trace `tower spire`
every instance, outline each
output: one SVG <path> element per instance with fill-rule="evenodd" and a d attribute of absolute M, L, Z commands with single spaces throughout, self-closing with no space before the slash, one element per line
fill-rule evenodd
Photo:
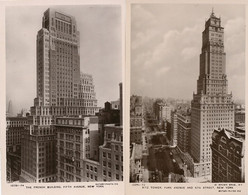
<path fill-rule="evenodd" d="M 214 16 L 214 7 L 212 7 L 211 17 L 212 16 Z"/>

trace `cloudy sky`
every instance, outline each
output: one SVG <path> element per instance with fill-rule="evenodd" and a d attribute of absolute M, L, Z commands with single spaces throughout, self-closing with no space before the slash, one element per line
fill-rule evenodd
<path fill-rule="evenodd" d="M 188 99 L 192 99 L 192 92 L 196 91 L 197 81 L 199 74 L 199 56 L 201 51 L 202 41 L 202 32 L 204 29 L 205 22 L 209 17 L 213 8 L 216 16 L 221 18 L 221 22 L 224 29 L 226 60 L 227 77 L 229 85 L 229 92 L 232 91 L 234 99 L 245 100 L 245 19 L 245 10 L 243 6 L 235 5 L 202 5 L 148 4 L 137 4 L 132 6 L 131 11 L 131 94 L 145 95 L 151 97 L 168 97 Z"/>
<path fill-rule="evenodd" d="M 119 99 L 119 84 L 121 81 L 121 34 L 121 8 L 117 6 L 57 6 L 56 8 L 75 17 L 80 34 L 80 61 L 81 71 L 93 75 L 95 85 L 95 89 L 98 101 L 98 106 L 103 106 L 104 102 Z M 36 95 L 36 36 L 42 25 L 42 17 L 48 6 L 35 6 L 31 7 L 25 6 L 9 7 L 6 10 L 6 53 L 7 57 L 6 62 L 7 86 L 6 85 L 7 101 L 11 99 L 15 112 L 25 108 L 29 109 L 33 104 L 33 100 Z"/>

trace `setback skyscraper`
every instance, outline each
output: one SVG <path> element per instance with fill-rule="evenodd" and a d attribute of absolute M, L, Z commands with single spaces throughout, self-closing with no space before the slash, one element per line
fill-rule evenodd
<path fill-rule="evenodd" d="M 79 44 L 79 32 L 77 29 L 75 18 L 56 11 L 51 9 L 49 9 L 44 13 L 42 25 L 42 29 L 38 32 L 37 39 L 37 96 L 42 102 L 42 106 L 60 106 L 65 99 L 78 98 L 78 95 L 80 79 Z"/>
<path fill-rule="evenodd" d="M 28 126 L 26 124 L 21 146 L 22 153 L 21 160 L 21 174 L 20 181 L 27 182 L 47 182 L 56 181 L 56 132 L 56 118 L 63 116 L 72 117 L 77 117 L 80 115 L 94 115 L 98 111 L 93 82 L 93 79 L 91 75 L 82 74 L 80 79 L 80 52 L 79 32 L 77 28 L 76 22 L 74 17 L 52 9 L 48 9 L 44 14 L 42 22 L 42 29 L 38 31 L 37 38 L 37 96 L 34 101 L 34 105 L 31 109 L 31 116 L 28 117 Z"/>
<path fill-rule="evenodd" d="M 202 50 L 200 56 L 200 74 L 197 83 L 197 93 L 193 95 L 193 99 L 191 105 L 192 109 L 191 120 L 191 148 L 190 153 L 194 160 L 194 164 L 193 177 L 209 176 L 211 179 L 211 172 L 212 158 L 210 146 L 212 139 L 212 133 L 215 128 L 223 128 L 231 130 L 234 130 L 234 104 L 232 98 L 232 94 L 228 94 L 228 88 L 226 72 L 226 54 L 224 50 L 224 29 L 221 25 L 221 18 L 216 17 L 212 11 L 209 19 L 205 22 L 205 29 L 202 34 Z"/>

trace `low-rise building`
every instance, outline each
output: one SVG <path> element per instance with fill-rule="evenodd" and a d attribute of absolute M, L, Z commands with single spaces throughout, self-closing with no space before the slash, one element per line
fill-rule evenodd
<path fill-rule="evenodd" d="M 99 158 L 100 168 L 102 176 L 102 180 L 105 181 L 123 181 L 123 131 L 122 126 L 120 126 L 113 124 L 108 124 L 110 125 L 105 125 L 105 130 L 104 143 L 103 145 L 99 147 Z"/>
<path fill-rule="evenodd" d="M 19 177 L 21 173 L 21 138 L 23 134 L 25 125 L 27 124 L 27 117 L 7 117 L 6 120 L 6 154 L 7 164 L 6 162 L 7 170 L 7 181 L 11 182 L 19 180 Z"/>
<path fill-rule="evenodd" d="M 212 136 L 212 142 L 211 146 L 212 152 L 212 182 L 244 182 L 245 180 L 245 157 L 244 159 L 245 151 L 245 141 L 243 136 L 233 131 L 225 129 L 214 129 Z"/>
<path fill-rule="evenodd" d="M 15 152 L 19 150 L 20 152 L 21 144 L 21 136 L 24 130 L 24 127 L 27 123 L 27 117 L 7 117 L 6 120 L 6 125 L 7 123 L 6 130 L 6 148 L 8 153 L 8 151 L 13 152 Z"/>
<path fill-rule="evenodd" d="M 101 146 L 104 142 L 104 138 L 105 126 L 107 124 L 120 124 L 121 121 L 120 120 L 121 116 L 120 109 L 113 109 L 110 102 L 105 102 L 104 108 L 99 110 L 99 113 L 95 114 L 98 116 L 99 122 L 99 143 Z"/>

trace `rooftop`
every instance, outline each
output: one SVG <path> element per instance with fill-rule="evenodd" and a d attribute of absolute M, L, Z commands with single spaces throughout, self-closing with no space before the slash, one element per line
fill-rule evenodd
<path fill-rule="evenodd" d="M 213 133 L 217 132 L 220 133 L 225 134 L 228 139 L 234 139 L 240 142 L 244 142 L 245 140 L 243 135 L 238 132 L 227 129 L 222 128 L 224 129 L 217 128 L 219 129 L 214 129 L 214 132 Z"/>

